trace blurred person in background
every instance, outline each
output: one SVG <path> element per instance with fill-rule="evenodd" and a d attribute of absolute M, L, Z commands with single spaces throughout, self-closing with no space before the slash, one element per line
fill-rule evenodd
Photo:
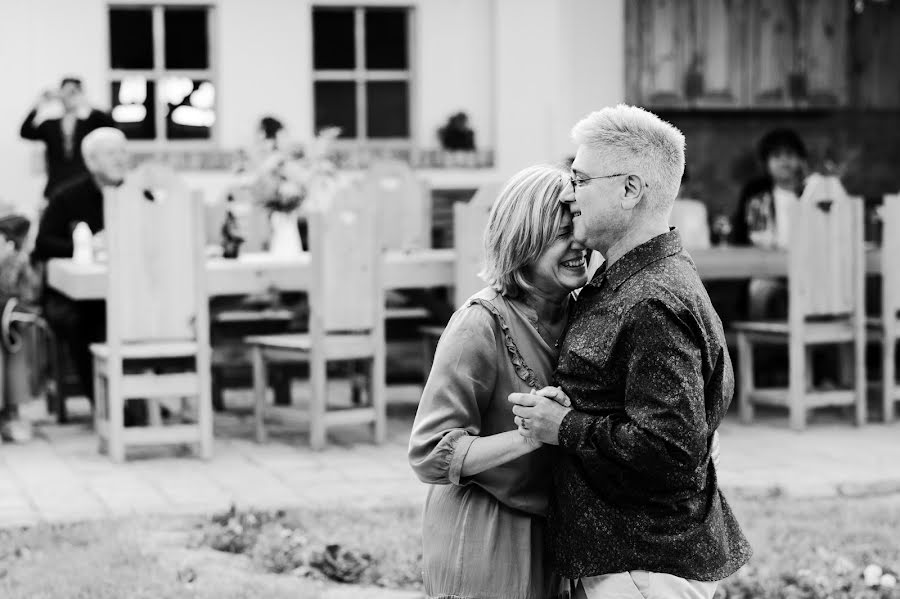
<path fill-rule="evenodd" d="M 769 249 L 788 250 L 790 243 L 790 206 L 801 197 L 809 171 L 807 146 L 793 129 L 777 128 L 766 133 L 759 142 L 758 157 L 765 171 L 763 175 L 749 181 L 743 188 L 733 222 L 733 242 L 738 245 L 752 245 Z M 789 295 L 787 278 L 750 278 L 742 301 L 746 303 L 740 310 L 749 320 L 785 320 L 788 316 Z M 787 385 L 787 347 L 774 346 L 756 356 L 759 384 L 780 386 Z M 839 358 L 833 348 L 819 348 L 812 356 L 815 385 L 827 387 L 835 387 L 834 375 L 839 365 Z"/>
<path fill-rule="evenodd" d="M 120 185 L 128 172 L 129 158 L 124 134 L 116 128 L 101 127 L 87 134 L 82 143 L 81 149 L 87 169 L 86 173 L 69 181 L 53 193 L 41 218 L 31 261 L 40 265 L 52 258 L 72 258 L 74 249 L 72 231 L 78 223 L 85 222 L 95 236 L 104 229 L 103 201 L 103 187 Z M 105 337 L 105 309 L 103 301 L 75 301 L 53 289 L 46 288 L 43 297 L 44 314 L 59 340 L 65 342 L 68 346 L 83 389 L 92 404 L 94 396 L 92 359 L 89 347 L 91 343 L 103 341 Z"/>
<path fill-rule="evenodd" d="M 81 142 L 87 134 L 101 127 L 114 127 L 115 123 L 107 113 L 93 108 L 89 105 L 85 96 L 81 80 L 74 77 L 65 77 L 57 91 L 45 90 L 39 97 L 25 119 L 20 130 L 21 137 L 28 140 L 41 141 L 45 143 L 45 160 L 47 180 L 43 195 L 48 198 L 64 182 L 87 172 L 81 149 Z"/>
<path fill-rule="evenodd" d="M 808 171 L 806 146 L 797 133 L 791 129 L 779 128 L 770 131 L 763 136 L 758 147 L 758 157 L 765 171 L 763 175 L 748 182 L 743 188 L 733 220 L 732 242 L 738 245 L 755 245 L 760 247 L 786 250 L 789 246 L 789 207 L 800 197 Z M 750 281 L 747 296 L 747 316 L 752 319 L 781 318 L 787 316 L 787 287 L 785 279 L 755 278 Z"/>
<path fill-rule="evenodd" d="M 765 134 L 759 142 L 758 157 L 765 173 L 744 184 L 733 220 L 733 243 L 740 245 L 763 245 L 771 247 L 787 248 L 789 227 L 786 206 L 801 195 L 808 170 L 808 154 L 805 144 L 796 132 L 790 129 L 782 128 L 772 130 Z"/>
<path fill-rule="evenodd" d="M 23 349 L 22 327 L 30 325 L 45 326 L 45 322 L 39 318 L 37 306 L 40 292 L 40 277 L 31 266 L 27 252 L 23 247 L 30 228 L 30 220 L 10 206 L 2 206 L 0 220 L 0 359 L 0 375 L 2 382 L 0 393 L 0 439 L 9 442 L 25 442 L 32 438 L 31 423 L 21 416 L 19 408 L 22 403 L 30 398 L 32 393 L 29 378 L 33 370 L 42 366 L 29 358 L 42 358 Z"/>

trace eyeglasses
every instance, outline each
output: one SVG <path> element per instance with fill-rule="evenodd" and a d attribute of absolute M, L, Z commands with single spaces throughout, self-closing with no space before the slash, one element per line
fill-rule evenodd
<path fill-rule="evenodd" d="M 597 179 L 602 179 L 615 177 L 620 176 L 627 175 L 627 173 L 619 173 L 610 175 L 594 177 L 580 178 L 570 177 L 570 182 L 574 193 L 578 187 L 582 187 L 586 185 L 589 181 Z"/>

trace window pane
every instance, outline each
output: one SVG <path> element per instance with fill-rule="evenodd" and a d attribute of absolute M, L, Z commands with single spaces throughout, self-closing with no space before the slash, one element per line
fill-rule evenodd
<path fill-rule="evenodd" d="M 164 15 L 165 47 L 165 67 L 175 69 L 204 69 L 209 67 L 209 46 L 207 26 L 207 9 L 203 8 L 166 8 Z"/>
<path fill-rule="evenodd" d="M 367 114 L 368 138 L 409 138 L 409 116 L 408 83 L 404 81 L 393 82 L 370 82 L 366 83 L 367 95 Z"/>
<path fill-rule="evenodd" d="M 313 12 L 314 69 L 355 69 L 355 50 L 354 13 L 352 9 L 329 9 L 315 8 Z"/>
<path fill-rule="evenodd" d="M 152 14 L 150 9 L 110 9 L 109 13 L 110 55 L 110 64 L 113 69 L 149 69 L 154 67 L 153 60 L 153 35 Z"/>
<path fill-rule="evenodd" d="M 166 108 L 166 139 L 210 139 L 213 126 L 215 122 L 215 89 L 212 82 L 205 80 L 193 80 L 188 77 L 167 77 L 160 82 L 160 97 Z"/>
<path fill-rule="evenodd" d="M 156 133 L 154 116 L 155 104 L 155 82 L 139 76 L 111 82 L 111 95 L 112 117 L 128 139 L 156 139 Z"/>
<path fill-rule="evenodd" d="M 353 138 L 357 136 L 356 102 L 356 84 L 352 82 L 321 82 L 315 82 L 315 127 L 317 132 L 325 127 L 334 126 L 341 127 L 340 138 Z"/>
<path fill-rule="evenodd" d="M 407 11 L 403 9 L 367 9 L 365 15 L 365 46 L 366 68 L 371 69 L 387 69 L 404 70 L 408 68 L 407 49 Z"/>

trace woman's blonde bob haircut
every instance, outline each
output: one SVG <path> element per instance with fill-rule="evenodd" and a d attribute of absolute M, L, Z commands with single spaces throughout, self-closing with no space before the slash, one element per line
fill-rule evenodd
<path fill-rule="evenodd" d="M 528 280 L 527 271 L 537 260 L 557 236 L 565 208 L 559 200 L 568 182 L 568 173 L 560 167 L 549 165 L 536 165 L 518 172 L 507 182 L 492 207 L 484 237 L 485 261 L 484 269 L 478 275 L 504 296 L 516 298 L 531 291 L 532 287 Z"/>

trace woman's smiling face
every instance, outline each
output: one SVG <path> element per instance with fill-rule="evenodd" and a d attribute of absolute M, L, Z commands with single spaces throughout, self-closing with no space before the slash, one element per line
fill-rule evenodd
<path fill-rule="evenodd" d="M 563 296 L 574 290 L 584 286 L 587 282 L 587 270 L 585 246 L 574 239 L 572 217 L 568 208 L 564 206 L 564 212 L 557 235 L 532 266 L 528 269 L 528 277 L 531 284 L 539 291 L 550 296 Z"/>

